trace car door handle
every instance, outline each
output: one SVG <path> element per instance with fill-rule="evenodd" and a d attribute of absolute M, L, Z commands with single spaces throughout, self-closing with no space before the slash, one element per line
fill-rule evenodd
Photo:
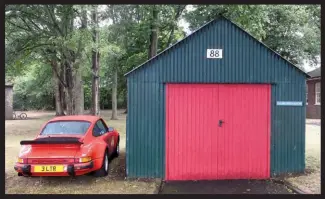
<path fill-rule="evenodd" d="M 223 125 L 221 124 L 225 122 L 223 120 L 219 120 L 219 127 L 220 127 Z"/>

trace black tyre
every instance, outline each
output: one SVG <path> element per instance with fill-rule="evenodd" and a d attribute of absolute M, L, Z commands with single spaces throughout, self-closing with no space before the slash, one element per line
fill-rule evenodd
<path fill-rule="evenodd" d="M 103 160 L 103 161 L 102 165 L 100 169 L 95 171 L 94 174 L 95 177 L 103 177 L 108 175 L 109 163 L 109 159 L 108 154 L 106 149 L 105 154 Z"/>
<path fill-rule="evenodd" d="M 114 158 L 115 158 L 119 157 L 119 151 L 120 153 L 119 144 L 119 139 L 118 137 L 117 145 L 114 152 L 113 157 Z"/>
<path fill-rule="evenodd" d="M 27 118 L 27 114 L 25 113 L 21 113 L 20 116 L 21 119 L 26 119 Z"/>

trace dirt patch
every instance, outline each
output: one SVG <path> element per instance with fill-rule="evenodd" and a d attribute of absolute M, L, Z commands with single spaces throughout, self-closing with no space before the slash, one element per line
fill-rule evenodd
<path fill-rule="evenodd" d="M 15 162 L 20 149 L 19 142 L 24 139 L 33 139 L 37 134 L 43 124 L 50 119 L 54 117 L 55 113 L 53 112 L 26 112 L 31 119 L 29 120 L 9 120 L 5 121 L 5 162 L 5 192 L 9 194 L 65 194 L 148 194 L 153 194 L 159 185 L 154 179 L 139 180 L 137 179 L 126 179 L 125 172 L 125 142 L 126 116 L 121 109 L 118 114 L 119 120 L 110 120 L 111 111 L 101 111 L 101 115 L 108 125 L 117 129 L 120 134 L 120 156 L 111 161 L 109 175 L 106 177 L 100 178 L 96 178 L 90 175 L 74 177 L 19 177 L 13 168 Z"/>

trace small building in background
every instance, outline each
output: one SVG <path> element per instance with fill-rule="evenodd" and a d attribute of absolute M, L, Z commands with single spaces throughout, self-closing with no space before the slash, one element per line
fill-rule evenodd
<path fill-rule="evenodd" d="M 5 119 L 8 120 L 13 119 L 13 85 L 5 85 Z"/>
<path fill-rule="evenodd" d="M 321 119 L 321 67 L 309 72 L 308 74 L 311 77 L 307 79 L 306 102 L 306 117 L 309 119 Z"/>

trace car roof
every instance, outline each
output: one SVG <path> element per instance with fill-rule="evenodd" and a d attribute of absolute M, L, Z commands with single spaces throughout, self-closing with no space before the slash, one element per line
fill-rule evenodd
<path fill-rule="evenodd" d="M 90 115 L 71 115 L 67 116 L 58 116 L 50 120 L 49 121 L 49 122 L 60 121 L 87 121 L 93 123 L 102 118 L 99 118 L 101 117 Z"/>

